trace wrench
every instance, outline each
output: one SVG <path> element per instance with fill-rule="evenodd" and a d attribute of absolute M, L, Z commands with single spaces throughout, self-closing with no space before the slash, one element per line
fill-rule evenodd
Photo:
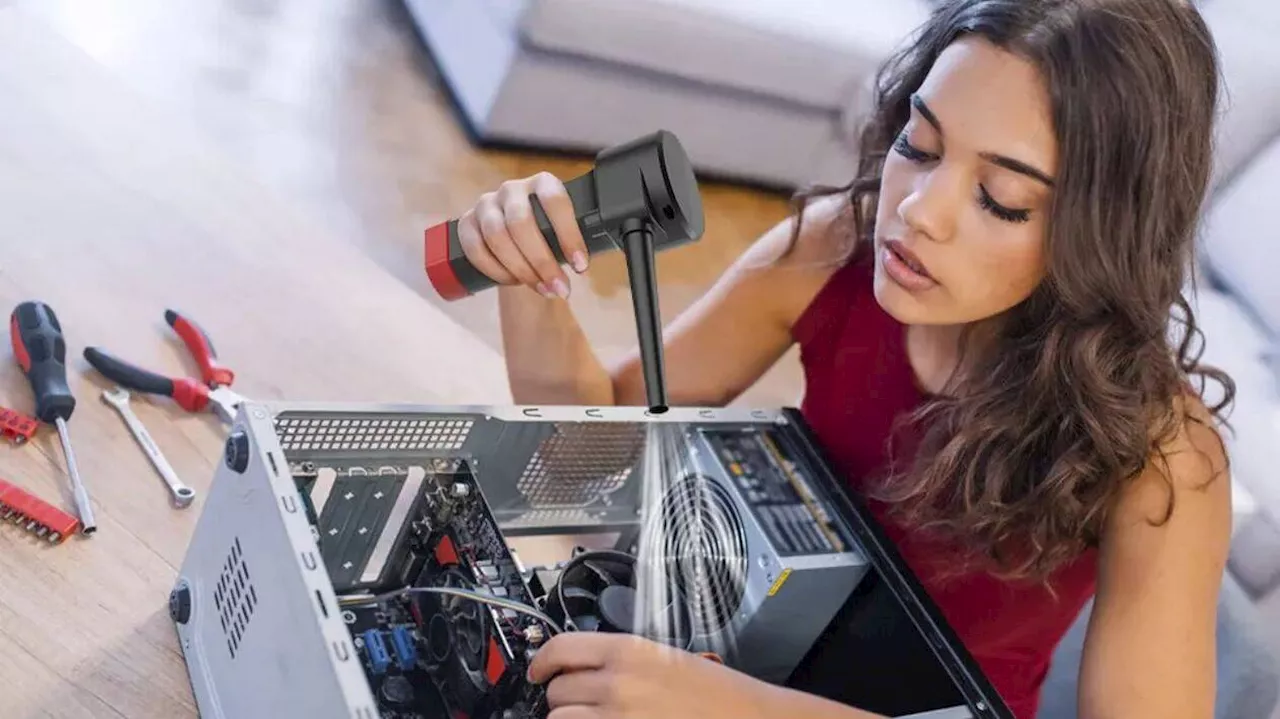
<path fill-rule="evenodd" d="M 104 402 L 112 406 L 118 411 L 130 431 L 168 487 L 173 503 L 179 508 L 187 508 L 195 498 L 195 492 L 181 481 L 172 467 L 167 461 L 144 426 L 129 406 L 130 392 L 120 387 L 103 392 L 102 398 Z"/>

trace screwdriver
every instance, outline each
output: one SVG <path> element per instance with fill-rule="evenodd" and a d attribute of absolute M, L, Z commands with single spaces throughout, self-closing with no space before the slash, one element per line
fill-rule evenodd
<path fill-rule="evenodd" d="M 67 383 L 65 362 L 66 348 L 60 324 L 52 308 L 42 302 L 28 301 L 18 305 L 11 316 L 10 327 L 14 355 L 32 387 L 36 405 L 35 414 L 40 421 L 56 425 L 72 485 L 83 534 L 89 535 L 97 531 L 88 495 L 80 476 L 71 444 L 67 424 L 77 403 Z"/>

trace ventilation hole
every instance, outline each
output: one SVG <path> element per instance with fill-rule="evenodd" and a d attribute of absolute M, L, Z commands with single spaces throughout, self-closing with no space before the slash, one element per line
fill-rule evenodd
<path fill-rule="evenodd" d="M 277 463 L 273 453 L 268 451 L 267 455 L 270 467 L 273 475 L 278 477 L 279 473 Z"/>
<path fill-rule="evenodd" d="M 674 209 L 670 206 L 664 206 L 663 213 L 668 220 L 674 219 L 675 215 Z"/>
<path fill-rule="evenodd" d="M 302 557 L 303 563 L 306 568 L 313 571 L 317 569 L 317 561 L 313 553 L 309 552 L 303 552 Z"/>
<path fill-rule="evenodd" d="M 321 611 L 326 619 L 329 618 L 329 613 L 321 591 L 317 589 L 315 592 L 316 598 L 321 610 Z"/>
<path fill-rule="evenodd" d="M 344 662 L 348 661 L 350 657 L 350 653 L 346 643 L 344 642 L 334 642 L 333 647 L 336 655 L 339 660 Z"/>
<path fill-rule="evenodd" d="M 296 503 L 293 498 L 287 495 L 282 495 L 281 497 L 283 508 L 284 506 L 285 511 L 291 514 L 296 513 L 297 509 Z"/>
<path fill-rule="evenodd" d="M 381 448 L 405 449 L 430 447 L 438 449 L 461 449 L 473 425 L 471 419 L 420 418 L 380 420 L 337 418 L 311 419 L 294 418 L 276 419 L 277 436 L 284 451 L 311 450 L 366 451 Z"/>
<path fill-rule="evenodd" d="M 622 488 L 641 458 L 646 436 L 646 426 L 632 423 L 593 422 L 556 424 L 548 437 L 539 445 L 517 481 L 517 488 L 532 508 L 541 510 L 586 508 L 599 502 L 600 498 Z"/>
<path fill-rule="evenodd" d="M 243 547 L 238 537 L 230 548 L 218 583 L 213 593 L 214 603 L 228 646 L 232 659 L 238 654 L 240 645 L 244 639 L 257 602 L 256 591 L 253 586 L 249 570 L 243 559 Z"/>

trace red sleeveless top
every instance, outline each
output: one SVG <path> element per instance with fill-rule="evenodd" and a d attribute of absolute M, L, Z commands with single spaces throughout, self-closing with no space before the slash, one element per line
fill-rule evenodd
<path fill-rule="evenodd" d="M 837 469 L 855 492 L 886 471 L 889 457 L 886 444 L 896 417 L 925 401 L 906 354 L 905 327 L 885 312 L 874 297 L 872 260 L 864 254 L 836 271 L 792 329 L 800 348 L 806 386 L 801 411 Z M 1096 554 L 1092 550 L 1051 578 L 1057 599 L 1039 584 L 1006 582 L 983 572 L 940 578 L 937 568 L 944 567 L 957 550 L 919 537 L 887 516 L 884 506 L 870 500 L 867 504 L 934 602 L 1018 719 L 1034 719 L 1040 691 L 1054 649 L 1095 589 Z"/>

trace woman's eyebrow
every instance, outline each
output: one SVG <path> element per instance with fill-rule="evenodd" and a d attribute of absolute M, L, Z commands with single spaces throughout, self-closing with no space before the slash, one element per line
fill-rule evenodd
<path fill-rule="evenodd" d="M 1040 181 L 1050 187 L 1054 187 L 1054 181 L 1048 174 L 1025 162 L 995 153 L 984 152 L 979 155 L 989 162 Z M 910 99 L 911 105 L 940 135 L 944 134 L 941 122 L 919 94 L 913 94 Z"/>

